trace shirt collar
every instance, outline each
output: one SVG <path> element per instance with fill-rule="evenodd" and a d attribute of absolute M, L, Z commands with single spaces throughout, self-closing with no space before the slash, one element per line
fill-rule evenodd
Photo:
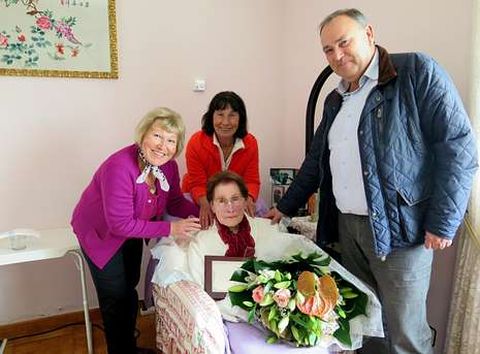
<path fill-rule="evenodd" d="M 362 76 L 359 81 L 359 87 L 356 91 L 360 90 L 368 80 L 378 81 L 379 71 L 379 57 L 378 50 L 379 49 L 375 48 L 375 52 L 373 58 L 370 63 L 366 70 Z M 349 94 L 348 89 L 350 84 L 343 79 L 339 83 L 337 88 L 337 92 L 338 92 L 342 95 Z"/>
<path fill-rule="evenodd" d="M 236 139 L 235 137 L 234 147 L 233 145 L 232 153 L 237 150 L 245 147 L 243 140 L 237 137 Z M 213 144 L 217 146 L 217 147 L 221 149 L 220 143 L 219 142 L 217 138 L 215 132 L 213 135 Z"/>

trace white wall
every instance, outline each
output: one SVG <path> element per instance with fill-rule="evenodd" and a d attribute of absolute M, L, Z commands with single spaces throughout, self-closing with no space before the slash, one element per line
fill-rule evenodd
<path fill-rule="evenodd" d="M 433 55 L 450 73 L 465 100 L 467 93 L 472 0 L 465 0 L 455 3 L 445 0 L 382 2 L 372 0 L 327 2 L 315 0 L 180 0 L 174 1 L 117 1 L 120 80 L 104 80 L 0 77 L 2 100 L 0 107 L 0 138 L 2 145 L 0 172 L 0 231 L 20 227 L 49 228 L 67 226 L 73 206 L 98 165 L 108 154 L 131 142 L 134 126 L 144 113 L 154 106 L 165 105 L 179 111 L 186 120 L 188 136 L 200 127 L 200 118 L 212 96 L 220 90 L 235 90 L 245 99 L 249 116 L 249 128 L 259 139 L 262 180 L 267 183 L 268 167 L 296 167 L 303 160 L 305 107 L 312 84 L 326 63 L 320 49 L 316 28 L 321 19 L 336 8 L 355 6 L 364 11 L 374 26 L 378 43 L 392 51 L 420 50 Z M 80 290 L 73 262 L 69 259 L 0 267 L 0 324 L 80 308 Z M 432 324 L 439 329 L 439 346 L 443 344 L 453 265 L 453 251 L 436 258 L 430 303 Z M 207 79 L 207 92 L 192 93 L 193 80 L 198 77 Z M 262 193 L 268 200 L 269 192 L 265 182 Z M 182 170 L 184 165 L 183 156 L 179 159 Z M 96 298 L 91 290 L 90 299 Z"/>
<path fill-rule="evenodd" d="M 247 0 L 226 2 L 222 0 L 194 1 L 117 1 L 117 13 L 120 80 L 0 77 L 1 104 L 0 109 L 0 139 L 2 143 L 0 171 L 0 231 L 21 227 L 46 228 L 66 227 L 69 223 L 72 209 L 99 163 L 115 150 L 132 142 L 134 127 L 143 114 L 155 106 L 164 105 L 179 111 L 185 119 L 189 135 L 200 128 L 201 115 L 214 94 L 222 90 L 234 90 L 243 97 L 247 105 L 250 128 L 259 139 L 263 171 L 278 149 L 281 141 L 270 137 L 280 135 L 283 124 L 273 125 L 282 115 L 280 104 L 283 98 L 281 93 L 282 69 L 280 60 L 282 6 L 275 0 L 263 1 Z M 80 288 L 73 262 L 69 258 L 55 261 L 0 267 L 0 324 L 81 308 Z M 203 93 L 192 92 L 193 80 L 198 77 L 207 79 L 207 90 Z M 95 303 L 94 291 L 90 291 L 90 300 Z M 184 155 L 178 160 L 183 170 Z"/>

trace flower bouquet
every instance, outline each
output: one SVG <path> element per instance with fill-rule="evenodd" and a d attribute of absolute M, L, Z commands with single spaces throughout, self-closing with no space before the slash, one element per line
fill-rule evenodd
<path fill-rule="evenodd" d="M 273 343 L 281 339 L 299 346 L 329 345 L 334 338 L 345 347 L 351 347 L 350 328 L 349 321 L 357 316 L 365 314 L 368 300 L 367 295 L 352 284 L 344 279 L 337 273 L 331 271 L 329 265 L 331 260 L 329 256 L 314 252 L 307 256 L 295 255 L 288 259 L 271 262 L 252 259 L 247 261 L 231 276 L 231 280 L 238 283 L 229 288 L 229 296 L 231 303 L 248 311 L 248 320 L 251 324 L 255 319 L 270 332 L 266 342 Z"/>

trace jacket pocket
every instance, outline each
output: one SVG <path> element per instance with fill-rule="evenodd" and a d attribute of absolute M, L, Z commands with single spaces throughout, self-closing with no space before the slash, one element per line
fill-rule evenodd
<path fill-rule="evenodd" d="M 397 198 L 400 227 L 403 241 L 409 244 L 417 244 L 423 242 L 424 232 L 423 224 L 429 201 L 429 194 L 416 199 L 408 199 L 399 191 L 397 191 Z"/>

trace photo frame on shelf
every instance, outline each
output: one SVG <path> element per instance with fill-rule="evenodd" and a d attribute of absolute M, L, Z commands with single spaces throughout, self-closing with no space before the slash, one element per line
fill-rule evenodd
<path fill-rule="evenodd" d="M 296 175 L 297 171 L 296 169 L 290 168 L 270 168 L 270 178 L 272 185 L 290 185 L 293 181 Z"/>
<path fill-rule="evenodd" d="M 0 75 L 15 76 L 86 78 L 114 79 L 118 78 L 118 57 L 115 0 L 0 0 Z"/>
<path fill-rule="evenodd" d="M 276 206 L 276 205 L 281 198 L 282 198 L 285 193 L 286 189 L 288 186 L 281 185 L 277 185 L 273 184 L 272 186 L 271 197 L 271 204 L 272 206 Z"/>
<path fill-rule="evenodd" d="M 271 199 L 271 206 L 275 207 L 280 199 L 285 195 L 290 185 L 293 181 L 297 175 L 299 170 L 295 168 L 270 168 Z M 306 205 L 298 209 L 296 216 L 304 216 L 308 214 L 307 205 Z"/>
<path fill-rule="evenodd" d="M 235 284 L 234 282 L 230 281 L 230 278 L 235 271 L 241 267 L 244 262 L 249 258 L 239 257 L 215 256 L 205 255 L 205 271 L 204 278 L 205 290 L 213 299 L 218 300 L 225 298 L 228 292 L 228 288 Z"/>

